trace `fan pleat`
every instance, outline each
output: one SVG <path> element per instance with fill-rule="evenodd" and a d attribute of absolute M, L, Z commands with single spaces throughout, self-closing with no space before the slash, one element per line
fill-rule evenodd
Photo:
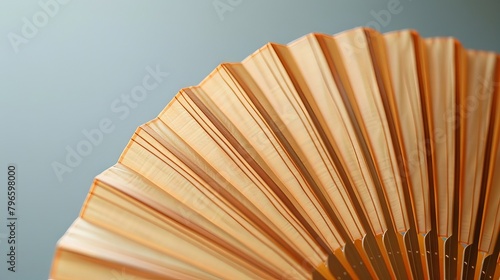
<path fill-rule="evenodd" d="M 137 129 L 117 163 L 96 177 L 79 217 L 58 243 L 51 273 L 52 279 L 109 279 L 119 274 L 136 279 L 454 279 L 492 279 L 500 276 L 498 261 L 500 249 L 500 55 L 489 52 L 466 50 L 453 38 L 421 38 L 411 29 L 383 34 L 369 29 L 359 28 L 335 35 L 309 34 L 288 45 L 268 44 L 241 62 L 222 64 L 197 86 L 182 89 L 157 117 Z"/>

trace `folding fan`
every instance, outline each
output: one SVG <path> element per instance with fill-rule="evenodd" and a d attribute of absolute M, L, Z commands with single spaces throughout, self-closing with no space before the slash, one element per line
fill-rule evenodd
<path fill-rule="evenodd" d="M 117 163 L 96 177 L 79 216 L 58 243 L 51 271 L 51 279 L 458 279 L 499 279 L 500 179 L 500 56 L 495 53 L 465 49 L 453 38 L 422 38 L 412 30 L 381 34 L 373 30 L 358 28 L 335 35 L 310 34 L 287 45 L 268 44 L 240 63 L 222 64 L 197 86 L 182 89 L 156 118 L 138 128 Z"/>

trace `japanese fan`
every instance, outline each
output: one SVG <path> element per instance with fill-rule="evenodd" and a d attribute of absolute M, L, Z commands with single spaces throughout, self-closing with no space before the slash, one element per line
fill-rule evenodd
<path fill-rule="evenodd" d="M 287 45 L 268 44 L 241 62 L 221 64 L 197 86 L 182 89 L 157 117 L 137 129 L 117 163 L 96 177 L 79 217 L 58 242 L 51 270 L 50 279 L 455 279 L 499 279 L 500 177 L 500 56 L 496 53 L 464 49 L 454 38 L 422 38 L 414 31 L 406 30 L 382 34 L 370 29 L 358 28 L 335 35 L 309 34 Z"/>

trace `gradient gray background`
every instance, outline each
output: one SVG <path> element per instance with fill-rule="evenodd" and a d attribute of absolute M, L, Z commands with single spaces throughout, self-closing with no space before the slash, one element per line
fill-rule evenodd
<path fill-rule="evenodd" d="M 36 0 L 11 1 L 1 0 L 0 6 L 0 186 L 0 279 L 47 279 L 56 242 L 77 216 L 94 177 L 103 170 L 115 163 L 136 127 L 156 116 L 180 88 L 197 84 L 220 63 L 226 61 L 240 61 L 269 41 L 287 43 L 310 32 L 335 33 L 366 24 L 377 19 L 373 13 L 387 9 L 388 1 L 349 0 L 273 1 L 254 0 L 228 1 L 237 4 L 220 19 L 211 1 L 193 0 L 186 1 L 146 0 L 69 1 L 25 44 L 19 45 L 19 52 L 15 53 L 7 35 L 12 32 L 20 35 L 24 16 L 32 21 L 33 15 L 42 10 Z M 455 36 L 468 48 L 500 51 L 500 3 L 496 1 L 434 1 L 400 0 L 401 12 L 392 16 L 385 26 L 380 25 L 380 32 L 409 28 L 418 30 L 422 36 Z M 73 148 L 85 138 L 81 130 L 97 128 L 100 121 L 105 118 L 111 119 L 115 127 L 72 172 L 63 175 L 63 180 L 59 181 L 51 166 L 54 161 L 64 163 L 68 145 Z M 16 163 L 18 172 L 17 214 L 19 218 L 17 230 L 17 273 L 7 272 L 6 255 L 6 170 L 9 163 Z M 131 88 L 142 83 L 146 66 L 157 66 L 170 75 L 122 120 L 111 108 L 111 104 L 123 94 L 130 94 Z"/>

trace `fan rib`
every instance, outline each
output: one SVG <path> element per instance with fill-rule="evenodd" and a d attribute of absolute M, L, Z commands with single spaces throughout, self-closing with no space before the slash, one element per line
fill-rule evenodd
<path fill-rule="evenodd" d="M 279 141 L 283 146 L 285 150 L 302 173 L 308 184 L 312 188 L 313 192 L 319 200 L 321 205 L 326 211 L 328 213 L 329 217 L 335 226 L 343 240 L 347 243 L 349 239 L 349 235 L 341 223 L 328 202 L 321 192 L 319 187 L 292 147 L 288 140 L 286 139 L 277 125 L 272 119 L 268 112 L 254 94 L 250 88 L 246 88 L 246 84 L 238 80 L 238 75 L 230 68 L 227 69 L 232 75 L 232 76 L 243 89 L 271 129 L 275 134 Z M 362 264 L 363 262 L 357 251 L 351 248 L 352 256 L 351 260 L 357 263 Z M 361 267 L 357 272 L 360 276 L 369 276 L 369 273 L 363 265 Z"/>
<path fill-rule="evenodd" d="M 465 49 L 455 38 L 421 38 L 415 31 L 407 30 L 382 34 L 373 29 L 358 28 L 334 36 L 312 33 L 286 45 L 269 43 L 239 63 L 222 63 L 197 86 L 182 89 L 157 117 L 137 129 L 116 164 L 96 177 L 78 218 L 56 246 L 50 279 L 85 279 L 86 270 L 95 279 L 107 278 L 121 267 L 138 279 L 307 279 L 322 280 L 345 279 L 500 279 L 500 54 Z"/>
<path fill-rule="evenodd" d="M 349 115 L 364 154 L 371 174 L 373 178 L 378 196 L 381 201 L 381 210 L 386 221 L 392 221 L 392 216 L 390 213 L 388 203 L 385 196 L 380 178 L 378 177 L 375 165 L 367 144 L 356 114 L 347 92 L 352 89 L 348 88 L 349 82 L 344 82 L 347 78 L 342 78 L 340 73 L 336 70 L 343 69 L 337 65 L 340 61 L 334 59 L 333 55 L 339 56 L 339 54 L 333 54 L 336 50 L 330 48 L 335 48 L 335 44 L 329 44 L 323 40 L 325 37 L 320 37 L 319 43 L 328 62 L 333 76 L 348 112 Z M 394 249 L 399 248 L 399 244 L 394 244 L 394 238 L 390 239 L 391 248 L 386 248 L 390 254 L 396 256 L 398 252 Z M 390 227 L 385 233 L 386 236 L 394 237 L 395 235 L 394 227 Z M 381 271 L 382 275 L 378 275 L 383 279 L 387 279 L 387 274 L 383 271 Z"/>
<path fill-rule="evenodd" d="M 256 171 L 267 183 L 280 198 L 285 204 L 299 220 L 309 233 L 320 245 L 326 251 L 328 251 L 328 247 L 311 227 L 304 219 L 295 206 L 290 202 L 286 196 L 281 190 L 259 165 L 258 165 L 242 146 L 234 139 L 230 133 L 226 131 L 222 124 L 220 124 L 216 118 L 211 113 L 191 90 L 185 89 L 187 95 L 203 112 L 210 121 L 221 131 L 222 131 L 226 138 L 236 149 L 243 157 Z"/>

